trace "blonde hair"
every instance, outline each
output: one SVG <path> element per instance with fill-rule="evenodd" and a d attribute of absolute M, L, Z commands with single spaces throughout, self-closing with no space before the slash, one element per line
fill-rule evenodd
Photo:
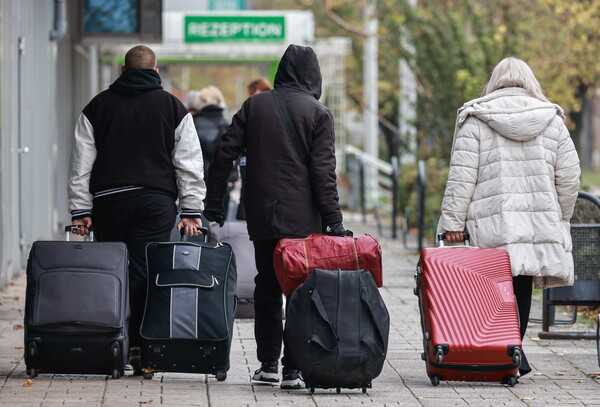
<path fill-rule="evenodd" d="M 541 86 L 530 67 L 523 61 L 514 57 L 507 57 L 498 63 L 494 69 L 486 86 L 483 93 L 486 95 L 496 90 L 511 87 L 519 87 L 525 89 L 529 95 L 547 103 L 549 101 L 543 93 Z"/>
<path fill-rule="evenodd" d="M 221 91 L 217 87 L 213 86 L 209 86 L 200 90 L 199 103 L 198 110 L 206 106 L 211 105 L 216 105 L 224 109 L 226 108 L 224 97 Z"/>

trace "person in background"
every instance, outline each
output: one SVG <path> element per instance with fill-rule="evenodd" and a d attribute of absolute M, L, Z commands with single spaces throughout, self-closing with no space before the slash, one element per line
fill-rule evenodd
<path fill-rule="evenodd" d="M 321 72 L 315 51 L 308 47 L 290 45 L 281 59 L 275 78 L 275 88 L 280 94 L 287 108 L 301 143 L 308 154 L 307 163 L 302 160 L 287 131 L 271 92 L 258 93 L 248 98 L 234 117 L 231 125 L 221 138 L 208 174 L 205 218 L 223 225 L 224 219 L 223 197 L 233 162 L 245 151 L 247 155 L 246 168 L 245 203 L 248 231 L 254 246 L 258 273 L 255 279 L 255 337 L 257 344 L 257 356 L 261 364 L 252 377 L 255 382 L 279 383 L 278 366 L 283 341 L 282 306 L 282 292 L 276 277 L 272 261 L 273 253 L 279 238 L 304 238 L 313 233 L 324 233 L 341 236 L 350 233 L 343 228 L 343 217 L 338 201 L 333 117 L 327 108 L 318 101 L 321 91 Z M 305 387 L 301 373 L 294 364 L 284 343 L 281 389 L 297 389 Z"/>
<path fill-rule="evenodd" d="M 201 144 L 203 157 L 204 169 L 205 178 L 210 164 L 213 160 L 217 144 L 221 136 L 227 129 L 229 122 L 224 118 L 223 113 L 226 106 L 223 94 L 216 86 L 209 86 L 200 90 L 197 96 L 197 102 L 190 106 L 196 110 L 193 118 L 197 133 Z"/>
<path fill-rule="evenodd" d="M 523 61 L 513 57 L 502 60 L 494 69 L 482 97 L 465 103 L 459 110 L 448 179 L 441 209 L 440 227 L 450 242 L 463 241 L 463 231 L 469 232 L 472 245 L 483 248 L 499 248 L 507 250 L 510 256 L 514 289 L 519 313 L 521 338 L 525 333 L 529 319 L 533 283 L 539 288 L 573 285 L 574 276 L 570 222 L 578 192 L 580 172 L 579 158 L 564 122 L 565 118 L 563 111 L 559 106 L 548 101 L 530 67 Z M 521 376 L 530 372 L 531 368 L 523 352 L 519 372 Z"/>
<path fill-rule="evenodd" d="M 239 159 L 240 179 L 241 183 L 241 187 L 240 198 L 237 210 L 236 217 L 237 220 L 246 220 L 246 215 L 244 203 L 244 190 L 246 171 L 246 155 L 244 151 Z M 272 88 L 270 84 L 267 79 L 261 77 L 254 80 L 249 83 L 247 87 L 249 97 L 255 94 L 266 91 L 270 91 Z"/>
<path fill-rule="evenodd" d="M 197 111 L 193 116 L 195 127 L 201 144 L 203 157 L 205 180 L 207 177 L 209 167 L 213 160 L 216 148 L 220 138 L 225 132 L 229 125 L 229 121 L 225 119 L 223 112 L 226 107 L 224 96 L 220 90 L 215 86 L 209 86 L 199 90 L 196 107 Z M 227 192 L 224 197 L 224 206 L 226 213 L 229 206 L 230 193 L 233 188 L 234 183 L 239 178 L 237 165 L 233 167 L 228 180 Z"/>
<path fill-rule="evenodd" d="M 203 177 L 202 153 L 192 118 L 185 106 L 174 96 L 162 89 L 155 53 L 148 46 L 138 45 L 127 51 L 121 74 L 110 87 L 93 98 L 83 110 L 77 121 L 70 165 L 69 202 L 73 224 L 79 226 L 73 233 L 86 236 L 93 224 L 96 240 L 101 241 L 118 241 L 126 243 L 129 254 L 129 286 L 131 313 L 129 333 L 131 349 L 130 360 L 136 374 L 141 374 L 139 363 L 140 327 L 144 310 L 146 294 L 146 271 L 145 248 L 148 243 L 158 241 L 169 241 L 176 216 L 175 199 L 179 199 L 181 210 L 179 228 L 183 228 L 186 235 L 194 236 L 199 234 L 196 228 L 202 226 L 200 218 L 206 189 Z"/>
<path fill-rule="evenodd" d="M 266 91 L 270 91 L 272 89 L 271 85 L 267 79 L 263 77 L 254 80 L 249 83 L 247 87 L 248 91 L 248 96 L 251 96 L 258 93 Z"/>
<path fill-rule="evenodd" d="M 200 91 L 196 90 L 191 90 L 186 93 L 183 104 L 187 107 L 190 114 L 193 115 L 199 110 L 200 96 Z"/>

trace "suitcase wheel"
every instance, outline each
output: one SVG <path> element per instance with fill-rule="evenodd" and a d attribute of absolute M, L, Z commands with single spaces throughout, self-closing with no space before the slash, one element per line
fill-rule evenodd
<path fill-rule="evenodd" d="M 509 387 L 513 387 L 515 386 L 517 381 L 515 376 L 514 378 L 514 376 L 510 378 L 508 383 Z"/>
<path fill-rule="evenodd" d="M 430 378 L 431 384 L 434 386 L 438 386 L 440 382 L 440 376 L 438 375 L 432 375 Z"/>
<path fill-rule="evenodd" d="M 222 371 L 220 371 L 216 373 L 216 377 L 217 381 L 224 381 L 227 377 L 227 373 Z"/>
<path fill-rule="evenodd" d="M 436 361 L 438 364 L 442 364 L 444 360 L 444 352 L 442 348 L 438 347 L 436 350 L 435 357 L 436 357 Z"/>
<path fill-rule="evenodd" d="M 37 355 L 37 344 L 35 341 L 31 341 L 33 342 L 30 342 L 28 348 L 29 355 L 33 360 Z"/>
<path fill-rule="evenodd" d="M 112 378 L 115 379 L 119 379 L 121 376 L 120 371 L 118 369 L 114 369 L 112 372 Z"/>
<path fill-rule="evenodd" d="M 517 381 L 517 380 L 516 376 L 507 376 L 503 379 L 502 384 L 506 384 L 510 387 L 514 387 L 516 385 Z"/>
<path fill-rule="evenodd" d="M 521 361 L 521 353 L 519 349 L 517 347 L 514 351 L 513 356 L 513 363 L 517 365 L 520 365 Z"/>
<path fill-rule="evenodd" d="M 27 369 L 27 374 L 30 378 L 34 378 L 38 376 L 39 370 L 31 368 L 33 369 Z"/>
<path fill-rule="evenodd" d="M 119 342 L 116 342 L 116 341 L 112 343 L 111 349 L 111 353 L 114 358 L 118 358 L 120 353 L 120 346 Z"/>

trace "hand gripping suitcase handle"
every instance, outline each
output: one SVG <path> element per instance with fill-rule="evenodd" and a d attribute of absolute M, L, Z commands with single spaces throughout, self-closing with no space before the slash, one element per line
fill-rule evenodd
<path fill-rule="evenodd" d="M 196 227 L 197 230 L 201 232 L 204 238 L 204 242 L 208 242 L 209 232 L 208 228 L 204 227 Z M 184 239 L 184 229 L 183 227 L 179 230 L 180 234 L 180 240 L 183 241 Z"/>
<path fill-rule="evenodd" d="M 69 226 L 65 226 L 65 239 L 66 241 L 70 241 L 70 233 L 74 231 L 82 225 L 67 225 Z M 87 236 L 87 240 L 92 241 L 94 241 L 94 236 L 93 227 L 89 227 L 89 231 L 90 233 L 88 238 Z"/>
<path fill-rule="evenodd" d="M 437 234 L 437 238 L 438 246 L 440 247 L 444 247 L 444 241 L 446 238 L 446 234 L 445 232 L 443 233 L 439 233 Z M 464 232 L 463 234 L 463 238 L 465 246 L 470 245 L 470 237 L 469 233 Z"/>

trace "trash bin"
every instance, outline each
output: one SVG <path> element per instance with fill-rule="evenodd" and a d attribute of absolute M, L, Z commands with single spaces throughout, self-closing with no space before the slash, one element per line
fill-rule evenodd
<path fill-rule="evenodd" d="M 544 296 L 543 313 L 541 338 L 588 338 L 595 337 L 595 333 L 585 332 L 555 331 L 549 332 L 549 326 L 553 324 L 550 310 L 550 306 L 555 305 L 591 306 L 600 304 L 600 198 L 586 192 L 579 192 L 574 215 L 571 225 L 571 233 L 573 244 L 572 252 L 574 261 L 575 282 L 573 286 L 565 287 L 549 288 Z"/>

